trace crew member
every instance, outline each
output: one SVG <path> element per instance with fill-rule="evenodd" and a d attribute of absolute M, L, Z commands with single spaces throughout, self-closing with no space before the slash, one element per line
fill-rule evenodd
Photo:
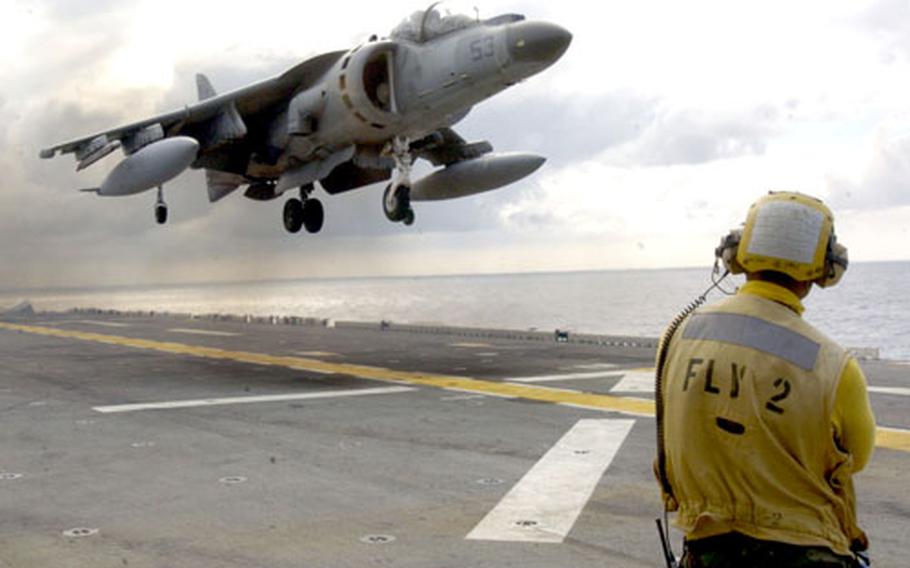
<path fill-rule="evenodd" d="M 699 308 L 666 331 L 658 357 L 658 455 L 655 466 L 667 510 L 676 512 L 675 523 L 686 535 L 682 567 L 725 567 L 856 566 L 858 552 L 868 549 L 867 537 L 857 524 L 852 476 L 868 463 L 874 444 L 875 426 L 862 371 L 853 356 L 802 319 L 803 300 L 814 284 L 825 288 L 837 283 L 847 268 L 847 250 L 836 242 L 831 211 L 820 201 L 798 193 L 773 192 L 753 203 L 744 226 L 724 238 L 716 253 L 731 273 L 745 273 L 747 281 L 736 294 L 708 307 Z"/>

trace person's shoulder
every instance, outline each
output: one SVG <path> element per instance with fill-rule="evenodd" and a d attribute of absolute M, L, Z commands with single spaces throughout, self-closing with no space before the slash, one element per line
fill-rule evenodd
<path fill-rule="evenodd" d="M 743 304 L 743 300 L 748 298 L 746 295 L 736 293 L 719 299 L 711 303 L 700 306 L 694 313 L 705 313 L 731 311 L 735 311 L 737 307 Z"/>
<path fill-rule="evenodd" d="M 800 325 L 805 331 L 804 335 L 810 336 L 814 340 L 819 343 L 825 344 L 831 348 L 835 348 L 846 353 L 846 348 L 841 345 L 838 341 L 831 337 L 825 332 L 803 318 L 800 318 Z"/>

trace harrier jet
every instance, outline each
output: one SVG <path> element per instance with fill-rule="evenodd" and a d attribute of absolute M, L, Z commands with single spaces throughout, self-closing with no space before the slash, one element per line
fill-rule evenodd
<path fill-rule="evenodd" d="M 452 199 L 499 188 L 530 175 L 543 164 L 545 158 L 527 153 L 494 153 L 489 141 L 467 142 L 452 129 L 475 105 L 554 64 L 568 48 L 572 34 L 553 23 L 526 20 L 523 15 L 507 14 L 488 19 L 444 12 L 437 3 L 413 14 L 382 39 L 374 37 L 350 50 L 330 52 L 308 59 L 278 76 L 218 95 L 205 75 L 196 75 L 199 101 L 184 108 L 42 150 L 41 158 L 52 158 L 58 153 L 74 153 L 80 171 L 120 148 L 125 155 L 98 187 L 83 190 L 102 196 L 126 196 L 158 188 L 155 217 L 159 224 L 166 223 L 167 211 L 162 186 L 188 168 L 205 169 L 209 201 L 216 202 L 243 186 L 246 198 L 263 201 L 276 199 L 294 189 L 300 193 L 284 204 L 283 223 L 288 232 L 317 232 L 323 227 L 324 211 L 321 202 L 312 196 L 317 183 L 327 194 L 333 195 L 387 181 L 382 203 L 386 217 L 393 222 L 414 223 L 412 202 Z M 411 179 L 412 166 L 417 159 L 426 159 L 439 169 L 418 180 Z"/>

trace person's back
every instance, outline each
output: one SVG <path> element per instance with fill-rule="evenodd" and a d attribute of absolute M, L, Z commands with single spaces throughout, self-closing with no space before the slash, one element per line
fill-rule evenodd
<path fill-rule="evenodd" d="M 765 262 L 756 262 L 747 282 L 735 296 L 692 313 L 671 335 L 659 361 L 662 381 L 659 416 L 662 446 L 657 465 L 669 510 L 677 510 L 676 525 L 686 533 L 687 549 L 683 566 L 769 566 L 810 566 L 850 566 L 852 550 L 866 548 L 866 537 L 857 525 L 851 474 L 864 466 L 870 452 L 874 428 L 861 370 L 842 348 L 801 319 L 801 297 L 807 294 L 812 280 L 797 280 L 787 273 L 768 271 Z M 736 249 L 745 240 L 737 255 L 748 263 L 757 246 L 746 247 L 758 236 L 788 239 L 787 224 L 793 225 L 793 208 L 810 208 L 798 194 L 774 194 L 754 206 L 744 235 L 727 243 Z M 832 255 L 829 236 L 816 224 L 828 258 Z M 824 267 L 822 283 L 837 281 L 830 266 Z M 776 210 L 777 218 L 759 209 L 769 204 L 785 204 Z M 817 271 L 810 266 L 790 271 L 797 276 Z M 764 241 L 765 252 L 787 248 Z M 806 227 L 796 226 L 796 232 L 806 236 Z M 863 400 L 855 400 L 857 387 Z"/>

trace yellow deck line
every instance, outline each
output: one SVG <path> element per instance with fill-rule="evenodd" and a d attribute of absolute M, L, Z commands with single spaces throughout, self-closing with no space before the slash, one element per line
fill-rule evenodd
<path fill-rule="evenodd" d="M 910 452 L 910 431 L 884 427 L 878 427 L 876 434 L 876 446 Z"/>
<path fill-rule="evenodd" d="M 655 412 L 654 401 L 533 386 L 527 384 L 507 383 L 460 377 L 394 370 L 378 367 L 329 362 L 315 359 L 289 356 L 279 356 L 243 351 L 233 351 L 215 348 L 78 331 L 0 322 L 0 329 L 40 335 L 85 341 L 175 354 L 234 361 L 253 364 L 275 366 L 298 370 L 349 375 L 364 379 L 386 381 L 503 396 L 567 405 L 574 407 L 616 412 L 640 416 L 653 416 Z M 910 452 L 910 431 L 890 428 L 878 428 L 876 443 L 881 447 Z"/>

